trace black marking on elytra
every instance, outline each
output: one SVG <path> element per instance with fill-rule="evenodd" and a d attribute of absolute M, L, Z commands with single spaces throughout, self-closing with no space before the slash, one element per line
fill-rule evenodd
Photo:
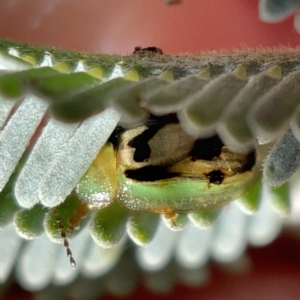
<path fill-rule="evenodd" d="M 164 54 L 163 53 L 162 49 L 152 46 L 150 47 L 143 48 L 139 46 L 136 46 L 134 50 L 133 54 L 141 54 L 149 52 L 160 54 Z"/>
<path fill-rule="evenodd" d="M 133 158 L 135 162 L 143 162 L 150 158 L 151 149 L 148 143 L 154 136 L 158 131 L 166 125 L 172 123 L 178 123 L 178 119 L 176 114 L 171 114 L 164 116 L 153 116 L 152 114 L 146 124 L 148 128 L 140 134 L 135 137 L 130 141 L 128 142 L 128 146 L 136 149 L 134 153 Z"/>
<path fill-rule="evenodd" d="M 249 171 L 252 169 L 256 162 L 256 154 L 255 150 L 252 150 L 252 151 L 248 153 L 246 160 L 246 162 L 242 168 L 243 173 L 244 172 Z"/>
<path fill-rule="evenodd" d="M 147 166 L 134 170 L 126 170 L 124 175 L 128 178 L 133 179 L 137 181 L 149 181 L 151 182 L 160 180 L 169 179 L 180 175 L 181 174 L 177 173 L 168 172 L 167 169 L 161 166 Z"/>
<path fill-rule="evenodd" d="M 210 138 L 196 140 L 192 149 L 189 154 L 191 157 L 193 161 L 202 159 L 203 160 L 211 160 L 215 157 L 219 157 L 221 153 L 222 148 L 224 145 L 220 139 L 217 135 L 214 136 Z"/>
<path fill-rule="evenodd" d="M 206 176 L 209 181 L 209 183 L 217 184 L 218 185 L 222 184 L 222 183 L 224 179 L 225 175 L 222 171 L 218 170 L 215 170 L 207 174 L 206 175 Z"/>
<path fill-rule="evenodd" d="M 114 130 L 110 136 L 108 140 L 108 142 L 109 142 L 113 145 L 114 149 L 117 149 L 119 142 L 119 138 L 122 133 L 126 130 L 123 126 L 118 125 Z"/>

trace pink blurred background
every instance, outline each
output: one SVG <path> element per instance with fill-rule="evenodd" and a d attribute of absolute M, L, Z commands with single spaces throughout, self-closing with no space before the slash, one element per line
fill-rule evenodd
<path fill-rule="evenodd" d="M 300 37 L 293 28 L 292 17 L 280 24 L 268 24 L 260 22 L 257 11 L 257 0 L 209 0 L 182 0 L 181 4 L 175 5 L 165 5 L 159 0 L 108 0 L 64 0 L 32 0 L 28 1 L 16 0 L 2 0 L 0 4 L 0 38 L 12 38 L 20 41 L 83 51 L 126 54 L 131 53 L 135 46 L 156 46 L 162 48 L 167 54 L 190 53 L 196 54 L 201 51 L 253 47 L 276 47 L 282 45 L 294 47 L 300 43 Z"/>

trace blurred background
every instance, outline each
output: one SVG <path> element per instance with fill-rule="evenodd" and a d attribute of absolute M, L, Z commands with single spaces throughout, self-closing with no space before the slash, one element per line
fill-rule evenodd
<path fill-rule="evenodd" d="M 285 18 L 282 22 L 274 24 L 262 22 L 259 17 L 257 0 L 183 0 L 178 4 L 168 5 L 159 0 L 84 0 L 27 0 L 0 0 L 0 38 L 13 39 L 17 41 L 73 50 L 124 55 L 132 53 L 135 46 L 147 47 L 152 46 L 162 48 L 165 53 L 176 54 L 198 54 L 202 52 L 214 50 L 218 51 L 251 48 L 276 48 L 284 46 L 297 47 L 300 43 L 300 36 L 295 29 L 293 17 L 287 14 L 274 20 Z M 267 247 L 258 249 L 249 249 L 248 254 L 251 259 L 247 271 L 242 274 L 237 270 L 212 266 L 212 272 L 205 286 L 197 288 L 191 288 L 179 285 L 169 295 L 155 295 L 141 286 L 128 299 L 190 299 L 275 299 L 296 299 L 300 292 L 300 247 L 299 236 L 293 231 L 286 229 L 279 240 Z M 32 295 L 16 287 L 3 299 L 32 299 Z M 105 296 L 101 299 L 116 299 L 110 296 Z"/>
<path fill-rule="evenodd" d="M 228 50 L 250 47 L 277 47 L 281 45 L 294 47 L 299 44 L 300 38 L 293 26 L 293 17 L 279 24 L 269 24 L 261 22 L 258 17 L 258 0 L 229 0 L 225 1 L 219 0 L 206 1 L 202 0 L 182 0 L 179 4 L 167 5 L 160 0 L 149 0 L 145 1 L 133 0 L 120 1 L 116 0 L 83 0 L 54 0 L 50 1 L 42 0 L 31 0 L 27 1 L 15 0 L 0 0 L 0 37 L 14 39 L 19 41 L 69 49 L 93 52 L 127 54 L 131 53 L 135 46 L 156 46 L 162 48 L 166 53 L 179 54 L 188 53 L 197 54 L 202 51 L 227 49 Z"/>

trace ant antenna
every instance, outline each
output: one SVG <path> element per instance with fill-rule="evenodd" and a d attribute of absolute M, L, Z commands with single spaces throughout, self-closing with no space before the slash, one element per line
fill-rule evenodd
<path fill-rule="evenodd" d="M 76 263 L 74 258 L 73 257 L 72 253 L 70 249 L 68 240 L 66 236 L 66 232 L 65 231 L 64 226 L 60 217 L 58 210 L 55 208 L 54 209 L 54 214 L 56 218 L 57 224 L 58 224 L 61 236 L 63 238 L 63 242 L 64 246 L 66 249 L 67 256 L 70 258 L 70 263 L 73 269 L 74 268 L 75 270 L 76 266 Z"/>

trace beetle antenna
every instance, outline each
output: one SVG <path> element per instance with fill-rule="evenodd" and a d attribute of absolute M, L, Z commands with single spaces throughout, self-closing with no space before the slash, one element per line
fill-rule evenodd
<path fill-rule="evenodd" d="M 76 266 L 76 262 L 74 258 L 73 257 L 71 250 L 69 246 L 69 244 L 68 240 L 66 236 L 66 232 L 64 228 L 64 226 L 60 217 L 60 215 L 57 209 L 55 207 L 54 209 L 54 214 L 56 218 L 56 221 L 58 225 L 60 231 L 61 237 L 62 237 L 64 246 L 66 249 L 67 256 L 70 258 L 70 263 L 73 269 L 74 268 L 75 270 Z"/>

